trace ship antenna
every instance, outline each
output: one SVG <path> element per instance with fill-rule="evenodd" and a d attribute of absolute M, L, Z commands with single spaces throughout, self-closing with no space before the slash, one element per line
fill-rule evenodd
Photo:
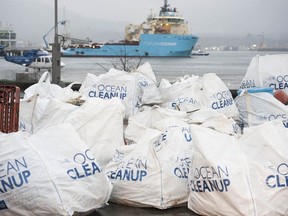
<path fill-rule="evenodd" d="M 164 0 L 164 7 L 163 7 L 165 10 L 166 12 L 167 10 L 170 5 L 168 4 L 168 0 Z"/>
<path fill-rule="evenodd" d="M 168 4 L 168 0 L 164 0 L 164 6 L 162 7 L 161 8 L 160 14 L 164 13 L 168 11 L 168 7 L 171 5 Z"/>
<path fill-rule="evenodd" d="M 164 7 L 166 7 L 167 9 L 168 5 L 168 0 L 164 0 Z"/>

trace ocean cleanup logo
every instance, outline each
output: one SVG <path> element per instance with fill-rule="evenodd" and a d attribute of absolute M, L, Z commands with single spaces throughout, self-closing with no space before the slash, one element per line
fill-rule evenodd
<path fill-rule="evenodd" d="M 233 103 L 234 101 L 230 91 L 229 90 L 225 91 L 219 92 L 215 94 L 213 94 L 212 99 L 216 100 L 218 101 L 213 102 L 211 106 L 211 108 L 215 110 L 220 109 L 233 105 Z"/>
<path fill-rule="evenodd" d="M 22 187 L 23 185 L 28 184 L 29 180 L 29 178 L 31 174 L 28 168 L 28 166 L 24 157 L 20 157 L 19 159 L 14 159 L 0 164 L 0 193 L 5 193 L 11 190 Z"/>
<path fill-rule="evenodd" d="M 229 174 L 227 166 L 223 167 L 219 166 L 215 167 L 205 166 L 201 166 L 203 167 L 195 168 L 191 171 L 191 175 L 193 175 L 193 180 L 190 180 L 190 183 L 189 183 L 191 191 L 196 192 L 211 192 L 215 191 L 222 192 L 227 192 L 231 183 L 229 178 Z"/>
<path fill-rule="evenodd" d="M 182 132 L 186 141 L 189 142 L 193 141 L 192 140 L 192 135 L 190 129 L 191 128 L 187 128 L 183 127 L 182 130 Z"/>
<path fill-rule="evenodd" d="M 162 147 L 164 145 L 167 143 L 167 137 L 169 137 L 169 132 L 171 131 L 166 130 L 166 131 L 162 133 L 158 140 L 156 140 L 153 144 L 154 147 L 156 151 L 159 151 Z M 188 128 L 182 127 L 184 128 L 180 128 L 183 136 L 184 140 L 188 143 L 192 142 L 192 135 L 190 129 Z M 171 128 L 173 127 L 177 128 L 177 126 L 171 126 Z"/>
<path fill-rule="evenodd" d="M 243 89 L 256 87 L 255 82 L 255 80 L 243 80 L 241 83 L 240 89 Z"/>
<path fill-rule="evenodd" d="M 127 86 L 123 86 L 107 85 L 100 84 L 100 85 L 94 87 L 96 88 L 88 92 L 88 96 L 91 97 L 96 97 L 104 99 L 110 99 L 114 97 L 117 97 L 123 100 L 126 98 L 128 90 Z"/>
<path fill-rule="evenodd" d="M 124 181 L 134 181 L 134 182 L 143 180 L 146 175 L 147 177 L 148 162 L 146 159 L 132 158 L 129 159 L 129 160 L 121 162 L 120 164 L 115 171 L 110 171 L 106 173 L 109 178 L 112 179 Z"/>
<path fill-rule="evenodd" d="M 268 86 L 271 87 L 276 90 L 281 90 L 288 89 L 288 75 L 283 75 L 285 76 L 281 76 L 273 77 L 273 80 L 277 81 L 273 83 L 268 84 L 270 85 Z"/>
<path fill-rule="evenodd" d="M 197 107 L 201 105 L 200 104 L 198 100 L 192 97 L 180 97 L 178 98 L 174 101 L 171 103 L 171 105 L 173 108 L 177 108 L 179 105 L 184 104 L 190 105 L 197 106 Z"/>
<path fill-rule="evenodd" d="M 164 42 L 145 42 L 145 45 L 150 46 L 176 46 L 177 44 L 177 42 L 166 42 L 162 41 Z"/>
<path fill-rule="evenodd" d="M 188 178 L 189 170 L 192 161 L 191 157 L 189 157 L 185 155 L 178 155 L 176 158 L 170 158 L 171 161 L 176 165 L 173 171 L 174 175 L 178 177 L 179 178 Z M 179 141 L 180 142 L 180 137 L 184 139 L 182 140 L 186 143 L 180 143 L 178 144 L 181 145 L 187 144 L 187 149 L 192 142 L 192 135 L 190 129 L 191 128 L 181 127 L 183 128 L 179 128 L 180 129 L 182 134 L 181 135 L 183 136 L 177 136 Z M 165 131 L 165 133 L 162 133 L 159 140 L 155 141 L 153 144 L 156 151 L 159 151 L 163 145 L 164 146 L 167 142 L 167 137 L 169 137 L 169 132 L 171 131 Z M 174 127 L 177 128 L 179 127 L 176 126 Z M 183 153 L 185 154 L 187 152 Z"/>
<path fill-rule="evenodd" d="M 192 162 L 191 157 L 177 157 L 176 161 L 175 159 L 175 164 L 176 162 L 178 166 L 174 169 L 174 175 L 178 177 L 179 178 L 183 178 L 188 179 L 189 169 Z"/>
<path fill-rule="evenodd" d="M 82 152 L 80 152 L 74 155 L 73 160 L 77 165 L 77 166 L 67 170 L 67 174 L 74 180 L 80 179 L 94 175 L 97 173 L 101 173 L 101 168 L 97 165 L 95 161 L 95 157 L 92 154 L 88 148 L 84 153 Z"/>
<path fill-rule="evenodd" d="M 283 122 L 283 124 L 286 128 L 287 126 L 287 120 L 288 122 L 287 114 L 285 113 L 281 114 L 281 113 L 279 114 L 263 115 L 257 116 L 257 118 L 261 121 L 272 121 L 277 119 L 281 119 Z"/>
<path fill-rule="evenodd" d="M 288 187 L 288 163 L 281 163 L 277 168 L 277 174 L 275 175 L 269 175 L 266 179 L 266 185 L 271 188 L 279 188 Z"/>
<path fill-rule="evenodd" d="M 149 84 L 147 80 L 144 76 L 139 76 L 139 77 L 138 81 L 141 87 L 147 87 Z"/>

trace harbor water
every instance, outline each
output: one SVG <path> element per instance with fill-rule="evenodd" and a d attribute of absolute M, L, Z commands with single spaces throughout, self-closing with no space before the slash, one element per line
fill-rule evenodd
<path fill-rule="evenodd" d="M 135 63 L 138 63 L 141 59 L 141 63 L 148 61 L 151 65 L 156 77 L 158 83 L 164 78 L 172 81 L 181 76 L 190 75 L 195 75 L 202 76 L 207 73 L 215 73 L 219 76 L 229 89 L 238 89 L 242 80 L 253 57 L 257 55 L 278 54 L 280 52 L 269 52 L 243 51 L 211 51 L 209 56 L 194 56 L 187 58 L 146 58 L 140 59 L 134 58 Z M 105 72 L 114 67 L 113 64 L 117 64 L 119 62 L 119 58 L 97 58 L 89 57 L 91 58 L 75 57 L 62 57 L 61 60 L 65 63 L 65 67 L 61 69 L 61 78 L 63 82 L 83 82 L 88 72 L 90 73 L 98 75 Z M 6 61 L 1 56 L 0 61 L 0 80 L 16 80 L 16 73 L 22 73 L 26 70 L 24 66 L 18 65 Z"/>

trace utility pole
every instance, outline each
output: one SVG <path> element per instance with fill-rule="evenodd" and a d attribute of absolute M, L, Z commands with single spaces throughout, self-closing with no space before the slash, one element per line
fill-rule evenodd
<path fill-rule="evenodd" d="M 52 48 L 52 83 L 56 84 L 61 85 L 61 66 L 60 68 L 61 62 L 61 58 L 60 45 L 58 41 L 58 4 L 57 0 L 55 0 L 55 29 L 54 42 Z"/>

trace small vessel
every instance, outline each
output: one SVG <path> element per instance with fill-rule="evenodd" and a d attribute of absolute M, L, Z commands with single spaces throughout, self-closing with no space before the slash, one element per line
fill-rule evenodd
<path fill-rule="evenodd" d="M 171 8 L 167 0 L 164 0 L 164 6 L 162 6 L 158 15 L 153 15 L 151 12 L 146 21 L 139 25 L 130 24 L 126 26 L 124 40 L 112 43 L 94 43 L 82 45 L 72 44 L 62 50 L 62 56 L 67 57 L 146 57 L 190 57 L 192 51 L 199 37 L 189 34 L 188 25 L 184 18 L 179 14 L 177 8 Z"/>
<path fill-rule="evenodd" d="M 201 50 L 197 50 L 199 51 L 192 51 L 191 55 L 202 56 L 207 56 L 210 54 L 208 52 Z"/>

